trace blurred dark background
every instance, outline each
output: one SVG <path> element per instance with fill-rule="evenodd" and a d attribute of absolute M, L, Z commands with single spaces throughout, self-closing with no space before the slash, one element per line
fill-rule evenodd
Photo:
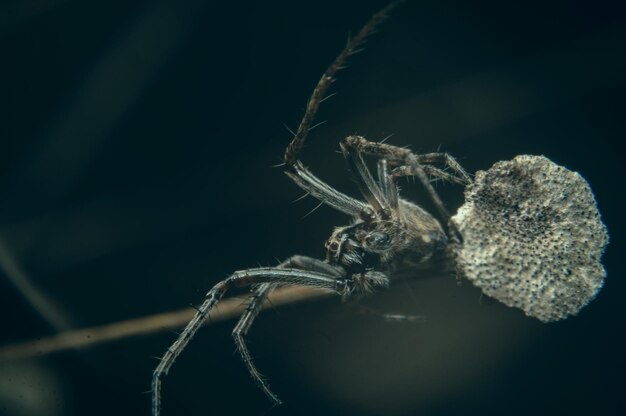
<path fill-rule="evenodd" d="M 0 308 L 0 345 L 46 336 L 65 329 L 85 327 L 182 308 L 200 301 L 207 289 L 234 270 L 274 263 L 295 253 L 320 257 L 332 227 L 347 222 L 343 215 L 324 207 L 303 218 L 317 203 L 310 198 L 291 204 L 302 192 L 275 167 L 291 137 L 282 123 L 296 129 L 311 88 L 347 40 L 385 1 L 258 2 L 17 0 L 0 3 Z M 612 239 L 603 261 L 609 274 L 601 294 L 575 318 L 546 325 L 482 296 L 467 282 L 457 283 L 453 276 L 418 276 L 366 301 L 382 311 L 426 315 L 425 324 L 392 324 L 356 314 L 335 298 L 265 312 L 250 332 L 250 345 L 258 365 L 286 404 L 274 410 L 249 378 L 230 340 L 231 321 L 205 328 L 173 368 L 164 385 L 165 415 L 291 415 L 624 414 L 623 272 L 623 152 L 626 87 L 626 15 L 616 2 L 407 1 L 368 43 L 366 51 L 354 57 L 333 88 L 337 95 L 325 103 L 317 120 L 329 120 L 312 133 L 302 158 L 320 177 L 348 193 L 356 194 L 337 147 L 339 138 L 356 132 L 377 141 L 393 133 L 389 142 L 426 153 L 440 148 L 454 154 L 472 172 L 521 154 L 542 154 L 583 175 L 591 184 Z M 0 363 L 0 415 L 148 415 L 151 372 L 176 335 L 166 332 L 28 361 Z M 461 187 L 437 185 L 452 211 L 462 203 Z M 430 209 L 417 185 L 407 181 L 404 194 Z"/>

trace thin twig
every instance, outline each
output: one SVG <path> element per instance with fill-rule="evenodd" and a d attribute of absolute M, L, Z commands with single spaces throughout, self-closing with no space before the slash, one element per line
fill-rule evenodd
<path fill-rule="evenodd" d="M 191 319 L 196 311 L 192 308 L 186 308 L 180 310 L 133 319 L 100 326 L 68 331 L 49 337 L 27 341 L 0 347 L 0 361 L 6 361 L 38 357 L 71 349 L 87 347 L 132 337 L 151 334 L 184 327 Z M 292 286 L 274 290 L 264 304 L 263 309 L 329 296 L 332 292 L 321 289 Z M 219 307 L 211 311 L 205 325 L 235 318 L 241 314 L 245 307 L 241 298 L 231 298 L 220 302 Z"/>

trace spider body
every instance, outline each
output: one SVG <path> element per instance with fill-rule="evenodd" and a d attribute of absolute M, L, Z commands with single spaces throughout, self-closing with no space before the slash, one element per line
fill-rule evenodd
<path fill-rule="evenodd" d="M 388 219 L 376 219 L 364 221 L 359 219 L 352 225 L 336 228 L 326 243 L 327 255 L 326 259 L 328 263 L 342 268 L 348 273 L 363 273 L 369 270 L 375 270 L 387 272 L 391 275 L 404 270 L 413 268 L 417 265 L 426 262 L 439 253 L 446 250 L 448 239 L 442 227 L 436 219 L 420 207 L 403 199 L 398 199 L 398 210 L 392 211 Z"/>

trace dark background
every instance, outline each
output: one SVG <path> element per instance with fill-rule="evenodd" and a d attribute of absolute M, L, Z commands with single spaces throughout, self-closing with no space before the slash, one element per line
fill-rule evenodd
<path fill-rule="evenodd" d="M 0 308 L 0 343 L 5 344 L 53 334 L 57 330 L 90 326 L 182 308 L 200 301 L 208 288 L 234 270 L 271 264 L 294 253 L 323 257 L 323 242 L 334 227 L 348 220 L 325 206 L 303 218 L 317 203 L 310 198 L 291 204 L 302 192 L 274 167 L 291 137 L 282 123 L 296 129 L 309 93 L 326 66 L 383 1 L 254 2 L 154 1 L 6 1 L 0 5 Z M 481 296 L 477 289 L 450 276 L 417 278 L 370 298 L 366 304 L 382 310 L 426 315 L 422 324 L 390 324 L 352 312 L 336 298 L 265 312 L 249 334 L 250 345 L 258 365 L 286 404 L 273 410 L 246 373 L 230 338 L 233 321 L 204 328 L 174 367 L 164 385 L 164 415 L 289 415 L 624 414 L 623 272 L 623 164 L 626 16 L 613 2 L 410 1 L 401 7 L 341 74 L 317 120 L 329 120 L 313 132 L 302 157 L 320 177 L 348 193 L 356 194 L 337 147 L 339 138 L 355 132 L 376 140 L 395 134 L 389 141 L 423 153 L 441 148 L 457 156 L 465 167 L 473 172 L 519 154 L 542 154 L 582 175 L 591 183 L 612 239 L 603 260 L 609 276 L 599 296 L 575 318 L 547 325 Z M 28 361 L 0 363 L 0 415 L 148 415 L 151 372 L 176 335 L 166 332 Z M 462 203 L 461 187 L 437 185 L 452 210 Z M 426 199 L 410 181 L 404 184 L 405 195 L 421 204 Z M 16 285 L 39 299 L 40 314 L 22 296 Z"/>

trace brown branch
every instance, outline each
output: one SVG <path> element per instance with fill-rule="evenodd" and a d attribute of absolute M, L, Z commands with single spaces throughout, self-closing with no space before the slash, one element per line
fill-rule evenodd
<path fill-rule="evenodd" d="M 190 321 L 195 313 L 194 308 L 185 309 L 88 328 L 66 331 L 50 337 L 27 341 L 0 347 L 0 361 L 5 361 L 32 358 L 77 348 L 82 348 L 132 337 L 151 334 L 183 327 Z M 263 309 L 329 296 L 334 293 L 326 290 L 303 287 L 292 286 L 275 290 L 264 304 Z M 223 300 L 210 314 L 204 325 L 206 325 L 234 318 L 241 314 L 245 306 L 240 298 L 231 298 Z"/>

